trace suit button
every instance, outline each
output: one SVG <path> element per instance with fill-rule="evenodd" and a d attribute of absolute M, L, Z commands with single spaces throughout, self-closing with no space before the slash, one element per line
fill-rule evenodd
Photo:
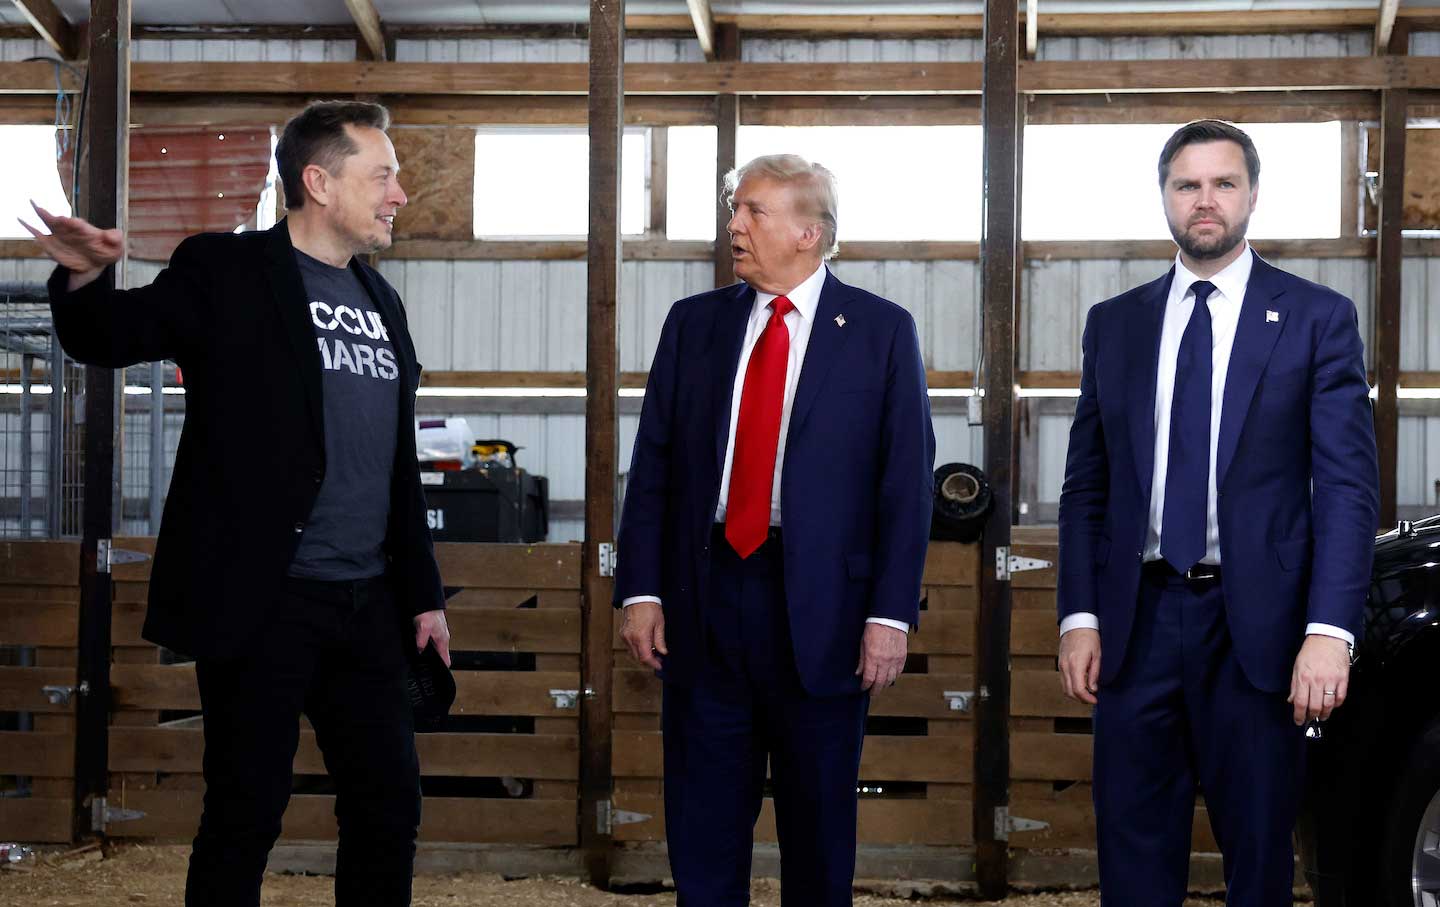
<path fill-rule="evenodd" d="M 322 484 L 324 476 L 322 471 L 317 470 L 312 475 L 314 484 L 318 486 Z"/>
<path fill-rule="evenodd" d="M 298 534 L 303 532 L 305 524 L 302 522 L 296 522 L 294 525 L 294 531 Z"/>

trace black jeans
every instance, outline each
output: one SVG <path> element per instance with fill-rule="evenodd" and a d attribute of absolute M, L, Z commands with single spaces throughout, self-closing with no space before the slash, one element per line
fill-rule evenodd
<path fill-rule="evenodd" d="M 337 907 L 409 905 L 420 810 L 419 770 L 406 677 L 405 647 L 411 638 L 386 579 L 349 582 L 289 581 L 284 601 L 241 658 L 197 661 L 197 676 L 204 721 L 204 809 L 190 862 L 186 888 L 186 907 L 256 907 L 269 851 L 281 832 L 281 819 L 290 797 L 301 713 L 310 718 L 325 764 L 337 788 L 338 852 L 335 885 Z"/>

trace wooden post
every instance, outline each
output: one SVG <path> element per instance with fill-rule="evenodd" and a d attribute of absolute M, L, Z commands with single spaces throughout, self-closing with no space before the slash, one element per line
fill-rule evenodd
<path fill-rule="evenodd" d="M 617 427 L 618 360 L 617 309 L 621 262 L 620 189 L 623 107 L 624 0 L 590 0 L 589 114 L 589 226 L 587 250 L 587 333 L 585 513 L 585 539 L 582 558 L 582 639 L 581 670 L 584 692 L 581 709 L 580 836 L 586 875 L 592 884 L 602 888 L 609 886 L 611 845 L 612 741 L 613 610 L 611 605 L 613 577 L 600 547 L 614 548 L 618 452 Z"/>
<path fill-rule="evenodd" d="M 984 372 L 983 424 L 986 472 L 994 495 L 994 507 L 984 530 L 976 636 L 976 690 L 973 815 L 977 882 L 981 898 L 1002 899 L 1008 889 L 1008 831 L 1003 822 L 1008 813 L 1009 773 L 1009 698 L 1010 583 L 996 572 L 997 554 L 1007 554 L 1011 536 L 1015 391 L 1015 336 L 1016 262 L 1021 252 L 1018 234 L 1018 159 L 1021 124 L 1018 89 L 1018 5 L 1012 0 L 987 0 L 984 23 L 985 60 L 983 66 L 982 119 L 984 139 L 983 160 L 982 285 Z"/>
<path fill-rule="evenodd" d="M 1372 364 L 1376 374 L 1377 394 L 1374 410 L 1380 481 L 1380 529 L 1387 529 L 1395 525 L 1397 514 L 1398 394 L 1401 309 L 1403 188 L 1405 164 L 1407 89 L 1388 89 L 1382 92 L 1380 175 L 1380 192 L 1376 254 L 1376 295 L 1374 303 Z"/>
<path fill-rule="evenodd" d="M 725 175 L 737 166 L 737 145 L 739 121 L 739 102 L 736 94 L 721 94 L 716 97 L 717 153 L 717 167 L 716 224 L 714 254 L 714 281 L 716 287 L 725 286 L 735 282 L 727 225 L 731 215 L 723 197 Z M 734 23 L 717 25 L 715 54 L 718 61 L 738 61 L 740 57 L 740 38 L 738 28 Z"/>
<path fill-rule="evenodd" d="M 668 126 L 653 126 L 650 131 L 650 162 L 649 171 L 650 193 L 650 213 L 646 233 L 656 240 L 666 240 L 668 231 L 667 225 L 668 209 Z"/>
<path fill-rule="evenodd" d="M 115 498 L 118 488 L 115 466 L 117 415 L 116 371 L 107 368 L 85 367 L 84 488 L 80 574 L 81 593 L 77 661 L 82 693 L 77 699 L 76 718 L 74 830 L 78 836 L 104 831 L 104 809 L 108 786 L 108 731 L 110 704 L 112 589 L 109 567 L 97 555 L 103 542 L 107 549 L 113 534 Z M 78 209 L 84 217 L 100 228 L 124 228 L 126 222 L 129 104 L 130 0 L 92 0 L 89 27 L 87 136 L 81 150 L 89 158 Z M 100 279 L 123 284 L 123 263 Z"/>

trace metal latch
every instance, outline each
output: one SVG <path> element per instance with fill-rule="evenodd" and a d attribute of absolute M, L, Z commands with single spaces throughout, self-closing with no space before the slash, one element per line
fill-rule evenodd
<path fill-rule="evenodd" d="M 66 685 L 46 685 L 41 687 L 41 692 L 52 705 L 69 705 L 73 696 L 77 693 L 82 696 L 87 695 L 89 691 L 88 682 L 81 682 L 78 686 Z"/>
<path fill-rule="evenodd" d="M 112 539 L 98 539 L 97 544 L 97 572 L 107 574 L 111 573 L 112 566 L 144 562 L 150 559 L 150 555 L 143 552 L 114 548 Z"/>
<path fill-rule="evenodd" d="M 609 836 L 613 834 L 614 827 L 619 825 L 636 824 L 650 820 L 652 815 L 614 808 L 612 801 L 608 800 L 597 801 L 597 834 Z"/>
<path fill-rule="evenodd" d="M 945 691 L 941 694 L 946 700 L 951 711 L 970 712 L 973 704 L 974 691 Z"/>
<path fill-rule="evenodd" d="M 582 692 L 585 699 L 593 699 L 596 695 L 593 688 L 586 687 L 583 691 L 574 689 L 552 689 L 547 691 L 554 701 L 555 708 L 562 709 L 572 709 L 577 707 Z"/>
<path fill-rule="evenodd" d="M 996 808 L 994 812 L 995 828 L 995 839 L 1001 841 L 1008 841 L 1011 832 L 1023 832 L 1044 830 L 1050 827 L 1049 823 L 1043 821 L 1011 816 L 1007 805 Z"/>
<path fill-rule="evenodd" d="M 1010 546 L 997 546 L 996 551 L 996 580 L 1009 581 L 1013 573 L 1047 569 L 1053 566 L 1053 562 L 1034 558 L 1026 557 L 1010 554 Z"/>
<path fill-rule="evenodd" d="M 141 811 L 116 807 L 109 807 L 107 799 L 103 797 L 92 798 L 91 806 L 92 831 L 99 832 L 105 831 L 108 825 L 114 823 L 139 820 L 145 817 L 145 813 Z"/>
<path fill-rule="evenodd" d="M 612 543 L 601 542 L 598 547 L 599 570 L 601 577 L 613 577 L 615 573 L 617 558 L 616 546 Z"/>

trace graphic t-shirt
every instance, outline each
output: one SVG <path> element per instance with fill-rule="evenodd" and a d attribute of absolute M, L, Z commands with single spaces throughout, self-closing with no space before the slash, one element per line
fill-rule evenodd
<path fill-rule="evenodd" d="M 388 330 L 377 307 L 354 272 L 347 268 L 336 268 L 296 250 L 295 254 L 304 285 L 321 358 L 326 466 L 318 498 L 304 526 L 300 544 L 289 570 L 290 576 L 326 580 L 353 580 L 378 576 L 386 570 L 383 545 L 386 534 L 399 419 L 399 366 Z"/>

